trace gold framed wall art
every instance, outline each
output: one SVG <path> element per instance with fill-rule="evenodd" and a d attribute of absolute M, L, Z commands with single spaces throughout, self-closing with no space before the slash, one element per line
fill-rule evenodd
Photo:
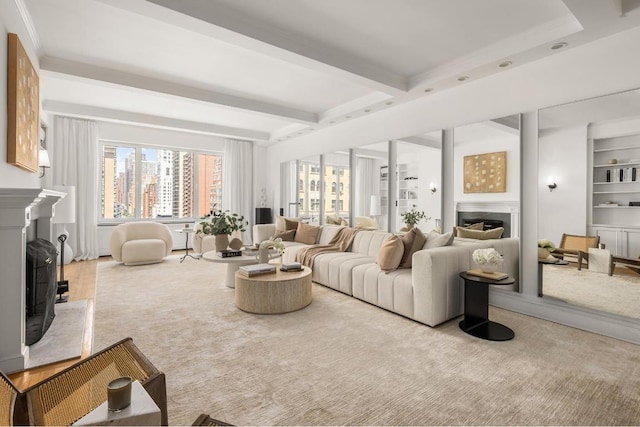
<path fill-rule="evenodd" d="M 463 176 L 464 193 L 493 193 L 506 192 L 506 151 L 497 152 L 464 156 L 464 178 Z"/>
<path fill-rule="evenodd" d="M 39 136 L 39 78 L 25 50 L 16 34 L 8 33 L 8 40 L 7 125 L 7 162 L 32 172 L 38 172 Z"/>

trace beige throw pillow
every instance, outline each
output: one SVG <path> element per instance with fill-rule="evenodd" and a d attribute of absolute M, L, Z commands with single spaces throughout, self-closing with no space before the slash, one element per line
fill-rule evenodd
<path fill-rule="evenodd" d="M 299 222 L 295 234 L 294 241 L 297 242 L 306 244 L 311 245 L 316 243 L 318 234 L 320 230 L 320 227 Z"/>
<path fill-rule="evenodd" d="M 452 244 L 454 237 L 453 233 L 449 233 L 441 234 L 431 230 L 427 236 L 427 240 L 424 246 L 424 249 L 429 249 L 437 247 L 448 246 Z"/>
<path fill-rule="evenodd" d="M 499 227 L 491 230 L 482 231 L 476 230 L 471 230 L 462 228 L 458 230 L 458 237 L 475 239 L 479 240 L 496 239 L 500 239 L 504 231 L 504 227 Z"/>
<path fill-rule="evenodd" d="M 296 235 L 296 230 L 288 230 L 286 231 L 278 231 L 274 234 L 273 239 L 281 238 L 283 242 L 284 241 L 294 241 L 295 233 Z"/>
<path fill-rule="evenodd" d="M 275 224 L 276 226 L 276 231 L 284 231 L 297 228 L 297 222 L 299 222 L 301 218 L 289 218 L 282 216 L 276 216 Z M 286 222 L 287 220 L 291 222 L 296 222 L 295 226 L 292 227 L 291 224 L 287 229 Z"/>
<path fill-rule="evenodd" d="M 454 227 L 454 235 L 457 237 L 462 237 L 458 234 L 457 230 L 459 229 L 476 230 L 484 230 L 484 223 L 482 222 L 478 222 L 480 223 L 476 223 L 466 226 L 458 226 Z"/>
<path fill-rule="evenodd" d="M 403 235 L 401 239 L 404 249 L 404 253 L 398 268 L 412 268 L 412 257 L 413 253 L 422 249 L 427 239 L 420 229 L 414 227 L 413 229 Z"/>
<path fill-rule="evenodd" d="M 378 252 L 376 259 L 376 262 L 379 266 L 381 270 L 387 273 L 397 269 L 403 256 L 404 250 L 404 245 L 398 236 L 394 235 L 389 235 L 384 241 Z"/>

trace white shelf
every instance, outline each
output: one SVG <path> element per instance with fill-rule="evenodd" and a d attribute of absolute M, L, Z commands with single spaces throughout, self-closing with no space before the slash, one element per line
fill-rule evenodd
<path fill-rule="evenodd" d="M 594 182 L 594 185 L 598 185 L 617 184 L 640 184 L 640 181 L 620 181 L 618 182 Z"/>
<path fill-rule="evenodd" d="M 640 191 L 603 191 L 599 192 L 593 192 L 594 195 L 607 194 L 640 194 Z"/>
<path fill-rule="evenodd" d="M 632 146 L 630 147 L 625 147 L 611 148 L 597 149 L 593 149 L 594 153 L 606 152 L 615 151 L 626 150 L 630 150 L 639 149 L 640 147 L 636 146 Z"/>
<path fill-rule="evenodd" d="M 615 168 L 621 166 L 632 166 L 636 165 L 640 166 L 640 162 L 628 162 L 626 163 L 606 164 L 598 165 L 594 165 L 594 168 Z"/>
<path fill-rule="evenodd" d="M 640 206 L 595 206 L 592 208 L 597 209 L 636 209 L 640 208 Z"/>

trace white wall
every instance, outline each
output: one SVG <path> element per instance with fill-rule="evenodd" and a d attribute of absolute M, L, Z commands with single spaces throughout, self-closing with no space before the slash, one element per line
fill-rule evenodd
<path fill-rule="evenodd" d="M 39 62 L 33 45 L 14 1 L 0 1 L 0 104 L 3 108 L 0 108 L 0 188 L 40 188 L 39 173 L 33 173 L 8 163 L 7 162 L 7 76 L 8 33 L 16 33 L 27 53 L 37 73 L 40 74 L 39 67 Z"/>
<path fill-rule="evenodd" d="M 563 233 L 582 235 L 587 234 L 587 202 L 588 182 L 587 125 L 577 127 L 558 129 L 539 134 L 538 199 L 538 238 L 550 239 L 558 246 Z M 550 175 L 554 177 L 557 187 L 552 192 L 548 190 L 547 182 Z"/>

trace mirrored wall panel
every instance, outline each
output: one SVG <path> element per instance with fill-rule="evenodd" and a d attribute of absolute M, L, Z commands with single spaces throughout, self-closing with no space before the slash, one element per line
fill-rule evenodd
<path fill-rule="evenodd" d="M 640 318 L 640 186 L 640 89 L 624 92 L 539 110 L 539 211 L 538 238 L 551 243 L 556 249 L 548 254 L 540 249 L 539 260 L 540 283 L 539 294 L 547 298 L 627 317 Z"/>

